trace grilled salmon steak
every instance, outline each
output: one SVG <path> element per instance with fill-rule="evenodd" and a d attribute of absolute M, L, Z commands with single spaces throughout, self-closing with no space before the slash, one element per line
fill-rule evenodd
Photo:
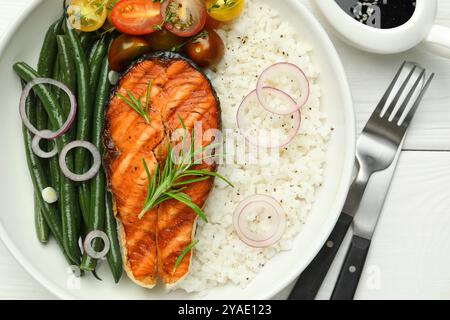
<path fill-rule="evenodd" d="M 202 133 L 208 130 L 220 128 L 220 105 L 214 90 L 206 76 L 189 61 L 178 54 L 170 53 L 159 53 L 146 56 L 135 63 L 124 73 L 114 91 L 106 111 L 105 140 L 106 153 L 104 161 L 110 187 L 113 195 L 115 212 L 118 223 L 125 270 L 130 278 L 139 285 L 150 288 L 156 285 L 158 277 L 167 285 L 172 285 L 184 278 L 189 272 L 193 249 L 186 255 L 176 269 L 176 261 L 193 240 L 198 216 L 194 211 L 182 203 L 175 200 L 168 200 L 147 212 L 139 219 L 147 195 L 148 181 L 142 159 L 146 162 L 152 177 L 158 165 L 163 166 L 168 155 L 172 134 L 184 124 L 188 133 L 195 127 L 201 127 Z M 214 182 L 210 179 L 190 184 L 184 191 L 198 207 L 202 209 Z M 145 105 L 146 97 L 150 81 L 149 122 L 122 99 L 117 94 L 125 96 L 130 93 Z M 195 167 L 212 171 L 217 169 L 214 164 L 201 163 Z M 212 141 L 202 140 L 202 146 L 208 145 Z"/>

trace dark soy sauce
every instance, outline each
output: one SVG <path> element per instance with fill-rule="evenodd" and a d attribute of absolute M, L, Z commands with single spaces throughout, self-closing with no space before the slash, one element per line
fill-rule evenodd
<path fill-rule="evenodd" d="M 412 17 L 416 7 L 416 0 L 373 0 L 369 1 L 359 0 L 335 0 L 345 12 L 359 22 L 375 28 L 388 29 L 394 28 L 403 25 Z"/>

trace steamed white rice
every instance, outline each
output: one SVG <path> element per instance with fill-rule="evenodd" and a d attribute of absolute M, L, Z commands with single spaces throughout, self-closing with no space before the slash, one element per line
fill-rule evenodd
<path fill-rule="evenodd" d="M 225 30 L 219 31 L 226 47 L 225 57 L 216 70 L 208 73 L 221 101 L 222 111 L 223 129 L 236 129 L 236 112 L 243 98 L 251 91 L 255 89 L 258 75 L 266 68 L 274 63 L 285 61 L 293 63 L 301 67 L 309 78 L 311 86 L 311 93 L 308 104 L 302 108 L 302 122 L 300 132 L 289 145 L 281 150 L 279 159 L 266 155 L 259 158 L 257 164 L 226 163 L 220 166 L 219 172 L 230 179 L 235 184 L 235 188 L 228 187 L 218 179 L 205 207 L 205 211 L 209 219 L 209 224 L 199 222 L 196 237 L 200 241 L 195 248 L 190 275 L 176 286 L 189 292 L 205 292 L 209 289 L 230 283 L 244 288 L 278 252 L 291 249 L 294 237 L 300 233 L 307 218 L 314 201 L 315 192 L 321 185 L 327 145 L 331 132 L 331 127 L 327 120 L 327 116 L 321 111 L 320 88 L 316 83 L 319 73 L 316 67 L 311 62 L 308 53 L 313 49 L 301 41 L 293 28 L 272 7 L 257 0 L 248 0 L 244 15 Z M 287 225 L 286 231 L 281 241 L 269 248 L 257 249 L 249 247 L 238 238 L 233 226 L 233 212 L 238 203 L 256 193 L 269 195 L 278 200 L 286 213 Z M 246 142 L 241 139 L 232 143 L 244 150 Z M 259 219 L 263 229 L 267 219 Z"/>

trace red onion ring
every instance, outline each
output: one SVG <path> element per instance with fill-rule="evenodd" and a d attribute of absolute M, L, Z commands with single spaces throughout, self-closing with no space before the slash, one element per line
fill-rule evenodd
<path fill-rule="evenodd" d="M 297 111 L 306 104 L 309 98 L 310 92 L 310 87 L 309 82 L 303 70 L 296 65 L 291 63 L 284 62 L 274 64 L 263 71 L 258 79 L 257 84 L 256 90 L 258 98 L 262 106 L 268 111 L 276 114 L 283 115 L 288 115 L 293 113 Z M 265 85 L 265 81 L 271 78 L 274 74 L 280 72 L 286 74 L 291 74 L 298 80 L 302 94 L 298 102 L 293 97 L 286 93 L 286 94 L 290 99 L 290 107 L 285 110 L 281 111 L 273 108 L 273 106 L 269 103 L 265 97 L 263 92 Z"/>
<path fill-rule="evenodd" d="M 20 99 L 19 111 L 24 125 L 26 126 L 29 131 L 43 139 L 53 140 L 61 136 L 67 132 L 75 119 L 76 114 L 77 110 L 77 106 L 76 99 L 74 95 L 67 86 L 62 83 L 52 79 L 46 78 L 36 78 L 27 84 L 22 92 Z M 71 108 L 68 117 L 66 121 L 60 129 L 54 132 L 47 130 L 40 131 L 35 127 L 30 122 L 26 113 L 25 104 L 27 98 L 30 92 L 35 85 L 42 85 L 47 84 L 53 85 L 59 88 L 65 92 L 68 96 L 70 101 Z"/>
<path fill-rule="evenodd" d="M 99 150 L 92 143 L 85 141 L 72 141 L 63 148 L 60 154 L 59 159 L 59 163 L 61 170 L 66 177 L 71 180 L 76 182 L 80 182 L 89 180 L 93 178 L 97 174 L 100 169 L 101 165 L 101 156 Z M 68 152 L 73 149 L 78 147 L 85 148 L 92 154 L 93 158 L 93 163 L 90 169 L 86 173 L 82 174 L 76 174 L 69 170 L 66 163 L 66 157 Z"/>
<path fill-rule="evenodd" d="M 105 257 L 109 251 L 110 249 L 110 241 L 106 233 L 102 231 L 98 230 L 94 230 L 94 231 L 89 232 L 86 236 L 83 244 L 84 252 L 89 256 L 94 259 L 101 259 Z M 92 240 L 99 238 L 104 242 L 104 246 L 102 250 L 100 251 L 96 251 L 92 246 Z"/>
<path fill-rule="evenodd" d="M 255 144 L 254 141 L 255 136 L 251 134 L 245 128 L 243 123 L 244 115 L 243 113 L 246 106 L 250 103 L 251 99 L 257 99 L 258 102 L 256 89 L 244 98 L 237 112 L 237 125 L 245 139 L 250 143 Z M 301 118 L 300 111 L 296 111 L 291 115 L 294 121 L 294 126 L 286 138 L 287 139 L 282 140 L 275 144 L 270 144 L 266 145 L 264 144 L 260 144 L 260 141 L 255 145 L 266 148 L 281 148 L 289 144 L 294 138 L 297 134 L 300 128 Z M 265 91 L 268 90 L 276 95 L 283 96 L 287 95 L 281 90 L 269 87 L 265 87 L 261 90 Z"/>
<path fill-rule="evenodd" d="M 38 157 L 46 159 L 51 158 L 57 154 L 58 152 L 56 143 L 54 143 L 54 146 L 52 150 L 48 152 L 43 151 L 40 146 L 40 142 L 43 138 L 37 135 L 35 135 L 32 141 L 32 149 L 33 151 Z M 42 130 L 41 133 L 45 134 L 49 134 L 52 132 L 49 130 Z"/>
<path fill-rule="evenodd" d="M 273 198 L 267 195 L 255 195 L 250 197 L 249 197 L 240 203 L 235 210 L 233 220 L 234 227 L 239 237 L 243 242 L 252 247 L 259 248 L 268 247 L 278 242 L 282 237 L 286 227 L 286 219 L 284 211 L 278 202 Z M 258 235 L 248 229 L 243 219 L 248 214 L 256 207 L 261 207 L 261 206 L 271 211 L 272 212 L 272 216 L 275 226 L 269 235 L 265 236 Z"/>

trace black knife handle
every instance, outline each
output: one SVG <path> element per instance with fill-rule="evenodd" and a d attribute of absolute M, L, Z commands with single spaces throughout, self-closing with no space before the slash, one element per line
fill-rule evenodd
<path fill-rule="evenodd" d="M 303 272 L 300 276 L 289 296 L 287 300 L 314 300 L 323 282 L 345 236 L 352 222 L 353 218 L 345 213 L 341 213 L 337 223 L 334 228 L 325 244 L 311 263 Z"/>
<path fill-rule="evenodd" d="M 370 245 L 370 240 L 365 239 L 358 236 L 353 236 L 350 247 L 348 251 L 340 272 L 339 276 L 331 297 L 331 300 L 352 300 L 356 291 L 364 266 L 367 255 Z"/>

